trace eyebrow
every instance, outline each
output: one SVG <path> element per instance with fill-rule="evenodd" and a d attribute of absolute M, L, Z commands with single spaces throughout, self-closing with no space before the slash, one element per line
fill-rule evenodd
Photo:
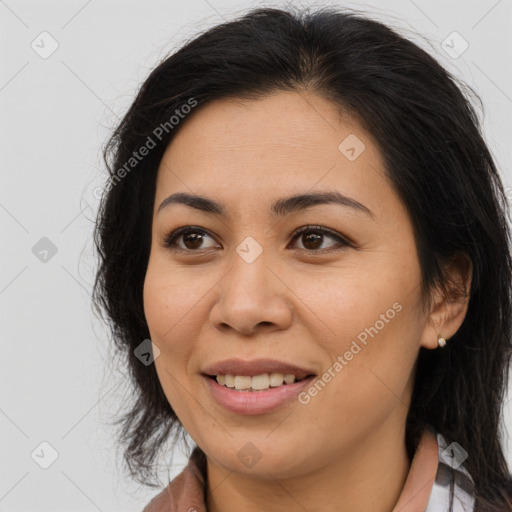
<path fill-rule="evenodd" d="M 365 206 L 359 202 L 336 191 L 326 191 L 322 192 L 313 192 L 295 195 L 276 200 L 271 206 L 270 211 L 273 216 L 278 217 L 283 217 L 289 214 L 303 210 L 316 205 L 327 204 L 336 204 L 352 208 L 361 212 L 365 213 L 373 218 L 373 213 Z M 157 214 L 166 207 L 172 204 L 183 204 L 206 213 L 222 216 L 226 216 L 227 209 L 223 204 L 204 196 L 188 194 L 189 193 L 174 193 L 162 201 L 158 208 Z"/>

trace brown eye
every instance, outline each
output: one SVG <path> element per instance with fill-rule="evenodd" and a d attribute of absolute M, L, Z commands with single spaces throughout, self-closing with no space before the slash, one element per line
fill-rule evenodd
<path fill-rule="evenodd" d="M 203 242 L 203 236 L 205 235 L 194 233 L 186 233 L 182 235 L 182 237 L 183 243 L 187 249 L 198 249 Z"/>
<path fill-rule="evenodd" d="M 298 248 L 309 252 L 321 252 L 327 250 L 343 248 L 352 245 L 351 243 L 339 235 L 323 227 L 306 225 L 296 230 L 292 238 L 294 240 L 301 240 L 303 247 Z M 213 240 L 212 236 L 204 230 L 193 226 L 184 226 L 174 231 L 167 235 L 163 242 L 163 246 L 177 252 L 199 252 L 216 247 L 216 245 L 205 246 L 205 241 L 209 238 Z M 328 238 L 337 242 L 327 247 L 321 247 Z"/>
<path fill-rule="evenodd" d="M 187 225 L 186 227 L 180 228 L 170 233 L 165 239 L 163 243 L 164 247 L 179 251 L 186 251 L 199 252 L 199 250 L 209 248 L 202 246 L 206 237 L 212 238 L 209 234 L 202 230 Z M 180 240 L 182 243 L 181 247 L 179 244 Z"/>
<path fill-rule="evenodd" d="M 319 226 L 311 226 L 307 225 L 300 228 L 294 233 L 294 240 L 297 239 L 301 240 L 303 245 L 303 249 L 312 252 L 318 251 L 322 249 L 321 245 L 325 238 L 331 238 L 337 242 L 334 246 L 343 247 L 352 245 L 349 242 L 340 236 L 326 229 Z"/>

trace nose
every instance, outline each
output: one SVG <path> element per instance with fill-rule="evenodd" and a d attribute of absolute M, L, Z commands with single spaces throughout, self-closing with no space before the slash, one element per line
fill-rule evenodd
<path fill-rule="evenodd" d="M 259 330 L 271 331 L 285 329 L 291 324 L 293 313 L 292 303 L 290 299 L 293 294 L 279 275 L 279 268 L 266 257 L 264 252 L 254 261 L 249 263 L 235 253 L 232 266 L 216 287 L 218 296 L 216 301 L 210 312 L 210 320 L 216 328 L 226 331 L 232 329 L 240 334 L 253 335 Z"/>

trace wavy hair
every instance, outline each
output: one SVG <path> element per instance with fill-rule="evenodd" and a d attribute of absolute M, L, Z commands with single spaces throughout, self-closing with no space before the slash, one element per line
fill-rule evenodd
<path fill-rule="evenodd" d="M 171 433 L 183 433 L 183 427 L 167 401 L 153 365 L 143 366 L 133 351 L 150 336 L 143 309 L 143 285 L 149 257 L 157 169 L 166 147 L 190 116 L 184 106 L 196 100 L 199 107 L 219 98 L 257 99 L 276 91 L 310 91 L 353 115 L 372 136 L 384 159 L 387 175 L 407 209 L 412 222 L 419 258 L 424 296 L 428 298 L 434 287 L 446 288 L 445 263 L 461 252 L 471 259 L 473 270 L 468 309 L 464 322 L 443 350 L 419 349 L 412 400 L 406 423 L 406 443 L 410 458 L 415 451 L 420 433 L 427 424 L 469 451 L 466 466 L 474 479 L 477 511 L 511 510 L 511 478 L 501 444 L 500 424 L 511 356 L 511 303 L 512 269 L 507 198 L 494 160 L 484 140 L 477 111 L 470 99 L 480 100 L 477 94 L 447 71 L 433 56 L 388 26 L 353 11 L 327 7 L 316 10 L 258 8 L 197 35 L 159 63 L 142 84 L 132 104 L 104 147 L 104 159 L 110 176 L 101 199 L 93 237 L 99 260 L 93 291 L 93 304 L 109 325 L 116 351 L 123 354 L 135 392 L 132 409 L 119 419 L 119 440 L 130 475 L 143 484 L 153 486 L 154 460 Z M 151 139 L 152 147 L 142 159 L 130 160 Z M 170 117 L 180 114 L 180 123 L 174 125 Z"/>

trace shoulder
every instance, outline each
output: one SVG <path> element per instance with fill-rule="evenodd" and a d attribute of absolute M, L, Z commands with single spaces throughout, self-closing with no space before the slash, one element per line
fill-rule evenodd
<path fill-rule="evenodd" d="M 437 433 L 438 453 L 438 467 L 427 511 L 448 510 L 448 505 L 450 502 L 450 495 L 453 491 L 453 512 L 474 512 L 475 500 L 474 481 L 466 466 L 465 461 L 467 457 L 467 453 L 458 444 L 453 442 L 449 443 L 441 433 Z"/>
<path fill-rule="evenodd" d="M 186 512 L 190 511 L 201 512 L 206 512 L 204 496 L 205 482 L 205 474 L 204 459 L 200 451 L 196 446 L 189 458 L 187 466 L 158 494 L 146 505 L 142 512 Z"/>
<path fill-rule="evenodd" d="M 167 487 L 161 491 L 161 492 L 151 499 L 151 500 L 144 508 L 142 512 L 168 512 L 173 509 L 169 509 L 169 499 L 167 495 L 169 487 Z M 171 485 L 171 483 L 168 484 Z"/>

